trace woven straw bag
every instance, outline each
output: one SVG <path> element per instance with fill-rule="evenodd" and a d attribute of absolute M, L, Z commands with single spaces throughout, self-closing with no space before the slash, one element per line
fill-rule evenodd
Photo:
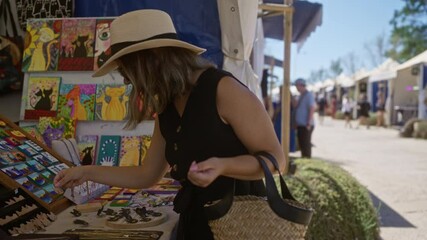
<path fill-rule="evenodd" d="M 299 202 L 292 197 L 281 174 L 280 175 L 280 182 L 282 193 L 282 198 L 279 194 L 273 177 L 268 167 L 261 156 L 271 161 L 277 170 L 279 171 L 278 165 L 275 159 L 271 154 L 264 152 L 258 152 L 255 156 L 264 170 L 267 195 L 267 199 L 262 197 L 247 195 L 249 196 L 234 196 L 234 187 L 226 195 L 223 199 L 211 205 L 205 207 L 205 213 L 208 218 L 210 227 L 216 240 L 223 240 L 278 239 L 303 240 L 309 223 L 313 214 L 313 210 L 307 206 Z"/>

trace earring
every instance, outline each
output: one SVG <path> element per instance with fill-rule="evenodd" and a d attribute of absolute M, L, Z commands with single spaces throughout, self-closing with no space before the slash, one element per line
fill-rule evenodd
<path fill-rule="evenodd" d="M 142 92 L 140 92 L 137 97 L 136 99 L 138 107 L 139 112 L 142 112 L 143 108 Z"/>

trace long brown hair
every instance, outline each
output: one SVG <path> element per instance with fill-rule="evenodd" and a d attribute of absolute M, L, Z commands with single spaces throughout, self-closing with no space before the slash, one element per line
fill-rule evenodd
<path fill-rule="evenodd" d="M 155 113 L 161 113 L 166 107 L 170 103 L 177 97 L 191 90 L 192 86 L 190 82 L 192 75 L 195 71 L 215 66 L 213 64 L 187 49 L 175 47 L 162 47 L 144 50 L 125 55 L 118 60 L 119 71 L 127 81 L 131 83 L 133 87 L 131 92 L 129 108 L 130 118 L 125 127 L 127 129 L 133 129 L 142 121 L 150 117 Z M 142 99 L 142 109 L 140 109 L 139 103 Z"/>

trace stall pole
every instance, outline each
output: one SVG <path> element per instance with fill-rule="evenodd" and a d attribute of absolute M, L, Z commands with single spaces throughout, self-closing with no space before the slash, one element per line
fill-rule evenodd
<path fill-rule="evenodd" d="M 278 12 L 283 13 L 284 17 L 284 56 L 283 67 L 284 71 L 282 88 L 281 107 L 282 120 L 281 125 L 281 139 L 282 147 L 285 157 L 289 160 L 290 126 L 290 66 L 291 52 L 292 30 L 292 20 L 294 9 L 292 6 L 294 0 L 284 0 L 285 4 L 260 4 L 259 9 L 269 12 Z M 288 164 L 285 169 L 284 173 L 288 173 L 289 165 Z"/>

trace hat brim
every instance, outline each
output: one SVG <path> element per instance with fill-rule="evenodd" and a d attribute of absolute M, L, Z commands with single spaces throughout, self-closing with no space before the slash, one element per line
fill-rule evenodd
<path fill-rule="evenodd" d="M 180 40 L 172 39 L 154 39 L 152 40 L 146 41 L 139 43 L 137 43 L 122 49 L 110 57 L 92 76 L 95 77 L 100 77 L 114 70 L 118 67 L 116 60 L 121 57 L 127 54 L 142 50 L 147 49 L 162 47 L 177 47 L 189 49 L 197 54 L 201 54 L 207 50 L 196 46 Z"/>

